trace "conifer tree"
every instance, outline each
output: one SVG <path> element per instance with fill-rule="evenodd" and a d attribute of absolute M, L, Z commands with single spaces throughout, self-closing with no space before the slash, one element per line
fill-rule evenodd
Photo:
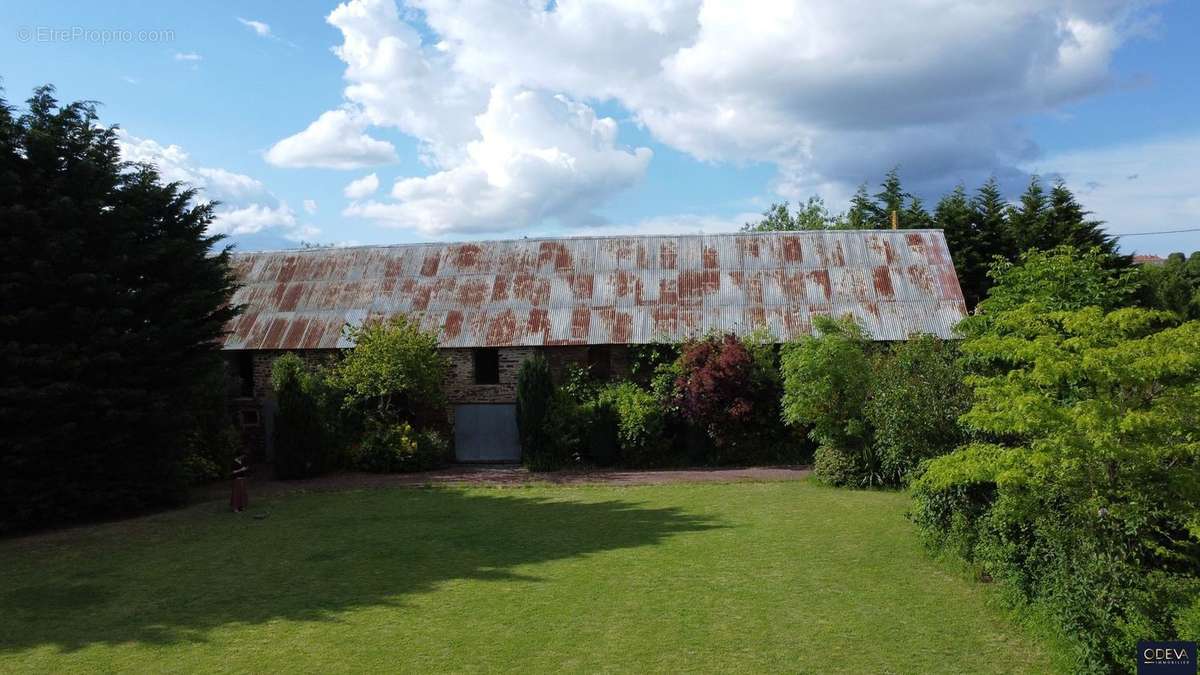
<path fill-rule="evenodd" d="M 1016 205 L 1010 206 L 1007 216 L 1009 240 L 1014 244 L 1015 253 L 1033 249 L 1046 250 L 1053 248 L 1055 239 L 1049 230 L 1048 212 L 1049 204 L 1040 178 L 1036 175 L 1031 177 L 1027 188 Z"/>
<path fill-rule="evenodd" d="M 938 201 L 933 217 L 933 227 L 942 229 L 953 260 L 967 306 L 972 309 L 985 294 L 987 285 L 988 253 L 986 242 L 981 241 L 974 227 L 973 210 L 963 185 L 959 184 L 953 191 Z"/>
<path fill-rule="evenodd" d="M 862 183 L 858 188 L 850 201 L 850 206 L 846 215 L 847 224 L 850 229 L 865 229 L 878 228 L 883 213 L 867 191 L 866 183 Z"/>
<path fill-rule="evenodd" d="M 1104 233 L 1101 227 L 1102 221 L 1089 219 L 1090 212 L 1086 211 L 1078 202 L 1073 194 L 1060 178 L 1051 189 L 1046 218 L 1048 235 L 1055 244 L 1067 243 L 1081 249 L 1097 247 L 1104 252 L 1113 255 L 1118 255 L 1116 239 Z"/>
<path fill-rule="evenodd" d="M 228 303 L 234 286 L 227 250 L 214 249 L 220 238 L 205 233 L 213 217 L 212 204 L 196 204 L 193 191 L 174 183 L 163 184 L 154 168 L 122 162 L 115 128 L 100 126 L 93 103 L 57 104 L 51 87 L 42 87 L 29 99 L 27 112 L 19 116 L 0 98 L 0 345 L 0 532 L 73 519 L 115 515 L 180 499 L 182 487 L 180 460 L 188 431 L 179 421 L 195 399 L 195 387 L 219 362 L 219 345 L 225 323 L 237 313 Z"/>
<path fill-rule="evenodd" d="M 875 226 L 879 228 L 890 228 L 892 214 L 901 215 L 904 209 L 904 201 L 908 195 L 904 192 L 899 174 L 899 167 L 893 167 L 886 174 L 880 190 L 875 196 L 876 208 Z"/>
<path fill-rule="evenodd" d="M 930 227 L 932 223 L 932 219 L 929 213 L 925 209 L 922 201 L 919 197 L 911 196 L 907 208 L 898 215 L 899 227 L 907 229 L 921 229 Z"/>

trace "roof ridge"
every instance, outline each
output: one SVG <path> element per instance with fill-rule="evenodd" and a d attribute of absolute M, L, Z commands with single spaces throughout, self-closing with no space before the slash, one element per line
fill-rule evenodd
<path fill-rule="evenodd" d="M 596 240 L 719 237 L 775 236 L 784 235 L 910 233 L 943 232 L 943 228 L 909 228 L 907 229 L 849 229 L 746 231 L 702 233 L 653 234 L 573 235 L 550 237 L 526 237 L 510 239 L 431 241 L 384 244 L 363 244 L 352 246 L 320 246 L 277 249 L 265 249 L 240 251 L 232 250 L 233 255 L 247 255 L 267 253 L 306 253 L 310 252 L 400 248 L 435 246 L 449 246 L 467 244 L 486 244 Z"/>

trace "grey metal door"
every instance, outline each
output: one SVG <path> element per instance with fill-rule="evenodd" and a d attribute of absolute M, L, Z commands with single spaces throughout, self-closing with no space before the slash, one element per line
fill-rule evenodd
<path fill-rule="evenodd" d="M 461 462 L 515 462 L 520 460 L 521 453 L 517 429 L 515 404 L 465 404 L 456 406 L 454 423 L 456 459 Z"/>

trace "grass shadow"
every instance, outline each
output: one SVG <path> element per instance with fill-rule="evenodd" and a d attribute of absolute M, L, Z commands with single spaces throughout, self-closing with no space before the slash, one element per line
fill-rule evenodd
<path fill-rule="evenodd" d="M 22 546 L 0 541 L 0 653 L 50 645 L 69 652 L 89 645 L 134 642 L 165 644 L 205 640 L 208 631 L 229 624 L 260 624 L 276 619 L 315 621 L 336 620 L 337 614 L 359 607 L 405 603 L 405 596 L 426 592 L 447 581 L 464 579 L 538 581 L 537 577 L 515 567 L 577 557 L 609 550 L 653 545 L 675 535 L 712 529 L 719 524 L 675 508 L 651 508 L 627 501 L 548 498 L 518 490 L 406 489 L 311 495 L 269 503 L 269 517 L 261 519 L 200 509 L 186 517 L 122 528 L 121 523 L 52 547 Z"/>

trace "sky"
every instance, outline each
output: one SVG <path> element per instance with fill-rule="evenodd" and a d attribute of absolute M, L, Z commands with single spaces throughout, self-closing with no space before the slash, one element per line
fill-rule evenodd
<path fill-rule="evenodd" d="M 166 179 L 186 182 L 219 204 L 212 228 L 242 250 L 292 248 L 304 242 L 341 245 L 600 234 L 714 232 L 737 229 L 774 202 L 820 196 L 837 212 L 863 181 L 875 187 L 888 169 L 897 166 L 907 189 L 930 203 L 960 182 L 971 190 L 993 175 L 1014 201 L 1033 174 L 1064 180 L 1110 232 L 1121 235 L 1125 251 L 1160 254 L 1200 249 L 1200 232 L 1136 236 L 1140 233 L 1200 228 L 1200 92 L 1194 71 L 1200 62 L 1200 3 L 1102 0 L 817 0 L 759 3 L 707 0 L 618 0 L 523 2 L 448 0 L 317 2 L 87 2 L 7 2 L 0 10 L 0 71 L 5 99 L 19 109 L 35 86 L 53 84 L 61 101 L 97 100 L 102 123 L 119 125 L 124 157 L 155 164 Z"/>

